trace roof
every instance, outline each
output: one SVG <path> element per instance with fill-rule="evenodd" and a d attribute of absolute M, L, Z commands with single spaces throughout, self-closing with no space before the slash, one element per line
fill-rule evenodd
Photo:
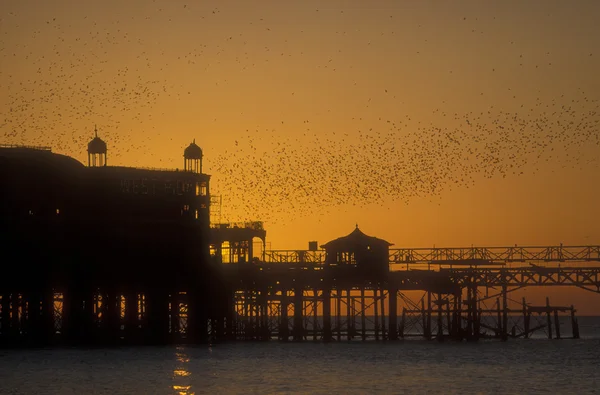
<path fill-rule="evenodd" d="M 202 150 L 195 142 L 195 138 L 194 140 L 184 151 L 184 157 L 187 159 L 202 159 L 203 153 L 202 154 Z"/>
<path fill-rule="evenodd" d="M 335 239 L 321 246 L 321 248 L 327 249 L 346 250 L 350 250 L 354 247 L 361 247 L 373 245 L 377 245 L 389 247 L 393 244 L 381 239 L 371 236 L 366 235 L 359 229 L 357 224 L 356 229 L 346 236 Z"/>
<path fill-rule="evenodd" d="M 88 153 L 95 154 L 105 154 L 107 151 L 107 144 L 101 139 L 97 136 L 97 131 L 96 134 L 94 138 L 88 143 Z"/>

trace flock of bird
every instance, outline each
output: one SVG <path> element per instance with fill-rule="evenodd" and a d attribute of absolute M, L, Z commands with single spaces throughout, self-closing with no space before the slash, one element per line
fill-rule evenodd
<path fill-rule="evenodd" d="M 416 198 L 440 196 L 449 189 L 470 187 L 481 178 L 514 177 L 547 165 L 580 167 L 597 165 L 600 142 L 600 103 L 596 97 L 580 90 L 575 94 L 553 98 L 547 95 L 522 104 L 519 112 L 490 108 L 484 112 L 450 113 L 444 108 L 434 110 L 424 122 L 424 116 L 387 114 L 379 118 L 355 116 L 340 123 L 353 125 L 352 130 L 326 130 L 308 119 L 297 125 L 289 122 L 276 129 L 259 127 L 249 131 L 218 152 L 206 152 L 206 168 L 213 176 L 213 193 L 223 195 L 227 219 L 235 220 L 263 219 L 272 223 L 296 216 L 317 215 L 332 207 L 401 202 L 407 204 Z M 156 48 L 142 36 L 129 32 L 127 27 L 131 21 L 115 21 L 112 26 L 100 26 L 90 18 L 84 34 L 71 34 L 70 22 L 50 18 L 43 27 L 30 32 L 32 42 L 45 39 L 48 43 L 42 51 L 27 47 L 9 49 L 7 32 L 0 39 L 0 65 L 18 61 L 24 65 L 18 77 L 0 69 L 4 97 L 0 101 L 0 142 L 33 145 L 51 145 L 55 151 L 69 154 L 83 151 L 90 138 L 92 124 L 98 124 L 113 156 L 122 157 L 131 151 L 148 151 L 148 141 L 174 139 L 171 131 L 157 132 L 152 124 L 175 103 L 189 100 L 190 90 L 172 71 L 175 64 L 196 72 L 204 72 L 212 67 L 257 68 L 275 57 L 301 58 L 304 52 L 292 48 L 286 53 L 264 46 L 251 52 L 243 35 L 223 33 L 223 41 L 217 44 L 186 43 L 177 59 L 165 55 L 169 48 Z M 334 72 L 343 66 L 325 58 L 319 68 Z M 132 137 L 131 126 L 148 131 L 147 141 Z M 7 26 L 16 15 L 8 14 L 0 19 Z M 264 30 L 271 30 L 262 18 L 254 22 Z M 206 17 L 217 17 L 221 11 L 212 8 Z M 523 67 L 522 53 L 514 60 Z M 161 153 L 148 153 L 157 159 Z M 188 4 L 181 8 L 189 13 Z"/>
<path fill-rule="evenodd" d="M 274 223 L 291 215 L 319 215 L 336 206 L 360 206 L 402 203 L 409 204 L 413 199 L 441 197 L 446 190 L 472 187 L 478 180 L 497 177 L 504 178 L 530 174 L 549 169 L 598 167 L 600 148 L 600 101 L 591 101 L 588 111 L 581 112 L 565 106 L 551 106 L 538 117 L 506 112 L 454 114 L 444 125 L 455 123 L 452 128 L 431 124 L 410 126 L 399 121 L 382 120 L 355 131 L 320 133 L 307 132 L 303 138 L 285 136 L 275 130 L 255 130 L 224 153 L 208 159 L 211 172 L 218 174 L 213 184 L 232 202 L 243 202 L 243 207 L 234 207 L 239 212 L 248 214 L 247 221 L 254 215 Z"/>

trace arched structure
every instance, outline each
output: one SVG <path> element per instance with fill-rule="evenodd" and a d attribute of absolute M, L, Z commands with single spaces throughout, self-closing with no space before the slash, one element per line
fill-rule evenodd
<path fill-rule="evenodd" d="M 200 174 L 202 173 L 202 163 L 203 153 L 201 148 L 196 144 L 194 139 L 192 143 L 184 150 L 184 170 Z"/>
<path fill-rule="evenodd" d="M 95 128 L 95 136 L 88 144 L 88 167 L 99 167 L 107 165 L 107 145 L 102 139 L 98 137 L 97 128 Z"/>

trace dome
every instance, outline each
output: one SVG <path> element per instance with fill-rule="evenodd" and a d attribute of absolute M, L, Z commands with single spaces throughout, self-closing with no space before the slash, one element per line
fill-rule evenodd
<path fill-rule="evenodd" d="M 97 130 L 95 136 L 88 144 L 88 153 L 91 154 L 106 154 L 107 150 L 107 146 L 105 142 L 97 136 Z"/>
<path fill-rule="evenodd" d="M 361 248 L 363 247 L 376 246 L 388 248 L 392 244 L 382 239 L 366 235 L 359 229 L 357 225 L 353 232 L 348 235 L 331 241 L 321 246 L 321 248 L 341 251 L 349 251 L 353 250 L 357 247 Z"/>
<path fill-rule="evenodd" d="M 202 159 L 203 153 L 202 154 L 202 149 L 196 144 L 194 139 L 194 141 L 184 150 L 184 158 L 187 159 Z"/>

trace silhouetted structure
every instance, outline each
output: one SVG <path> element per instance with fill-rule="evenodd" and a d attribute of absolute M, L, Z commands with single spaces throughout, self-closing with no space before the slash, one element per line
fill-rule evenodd
<path fill-rule="evenodd" d="M 210 224 L 210 177 L 202 172 L 203 151 L 193 141 L 184 151 L 184 170 L 168 170 L 107 166 L 107 145 L 96 135 L 88 146 L 88 166 L 43 147 L 0 146 L 0 246 L 2 253 L 0 284 L 0 341 L 1 345 L 88 344 L 156 344 L 172 342 L 201 342 L 231 339 L 264 340 L 275 337 L 284 340 L 394 340 L 416 335 L 428 338 L 477 339 L 486 335 L 499 338 L 524 337 L 541 328 L 547 328 L 549 337 L 561 337 L 558 313 L 571 313 L 572 337 L 580 336 L 573 306 L 532 306 L 525 303 L 511 309 L 508 292 L 526 286 L 575 286 L 600 293 L 600 266 L 580 266 L 580 262 L 600 262 L 600 246 L 391 249 L 390 242 L 366 235 L 357 227 L 348 235 L 323 244 L 320 251 L 312 241 L 307 251 L 266 251 L 266 232 L 261 221 L 236 224 Z M 405 296 L 406 291 L 423 291 L 423 297 L 415 302 Z M 535 325 L 531 318 L 546 314 L 546 323 Z M 516 313 L 524 320 L 520 328 L 510 322 Z M 406 304 L 399 318 L 399 299 Z M 507 263 L 520 265 L 506 269 Z"/>
<path fill-rule="evenodd" d="M 217 268 L 209 264 L 209 176 L 202 173 L 202 157 L 200 148 L 194 144 L 186 149 L 186 169 L 182 171 L 106 166 L 106 144 L 96 135 L 88 146 L 88 168 L 71 158 L 53 153 L 47 148 L 25 147 L 0 148 L 1 206 L 0 220 L 2 259 L 2 274 L 0 278 L 0 335 L 3 343 L 47 344 L 55 341 L 69 343 L 162 343 L 170 341 L 207 341 L 213 326 L 222 326 L 231 309 L 227 307 L 228 297 Z"/>

